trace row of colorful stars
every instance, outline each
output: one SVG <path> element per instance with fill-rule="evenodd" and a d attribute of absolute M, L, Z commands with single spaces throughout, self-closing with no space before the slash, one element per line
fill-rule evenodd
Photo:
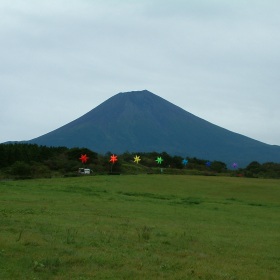
<path fill-rule="evenodd" d="M 89 158 L 86 154 L 82 154 L 80 158 L 79 159 L 82 163 L 86 163 L 87 162 Z M 112 156 L 111 154 L 110 161 L 108 161 L 113 163 L 113 164 L 118 161 L 118 159 L 117 155 L 113 154 Z M 140 156 L 136 155 L 134 158 L 134 162 L 138 164 L 141 160 Z M 162 157 L 157 157 L 157 159 L 155 161 L 159 164 L 161 164 L 163 161 Z"/>
<path fill-rule="evenodd" d="M 85 154 L 83 156 L 83 153 L 79 159 L 83 162 L 81 163 L 86 163 L 88 161 L 89 157 Z M 117 155 L 113 154 L 112 156 L 111 154 L 110 161 L 108 161 L 113 163 L 113 164 L 118 161 Z M 141 160 L 140 156 L 136 155 L 134 158 L 134 162 L 138 164 Z M 155 161 L 158 163 L 156 164 L 162 164 L 163 161 L 162 157 L 159 156 Z M 188 161 L 187 159 L 183 159 L 182 162 L 182 163 L 185 167 L 188 163 Z M 209 161 L 208 161 L 204 164 L 209 167 L 211 166 L 211 162 Z M 238 167 L 237 163 L 233 163 L 232 166 L 233 168 L 237 168 Z"/>

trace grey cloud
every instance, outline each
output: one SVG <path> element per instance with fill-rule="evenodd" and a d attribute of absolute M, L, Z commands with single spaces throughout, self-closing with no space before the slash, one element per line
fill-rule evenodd
<path fill-rule="evenodd" d="M 29 139 L 40 135 L 58 127 L 78 117 L 118 92 L 142 89 L 147 89 L 197 115 L 226 128 L 269 143 L 280 144 L 280 136 L 277 131 L 279 115 L 275 104 L 279 104 L 279 35 L 280 20 L 277 13 L 280 6 L 276 1 L 254 1 L 254 4 L 237 1 L 227 3 L 223 1 L 168 1 L 158 1 L 151 1 L 65 1 L 16 1 L 0 1 L 0 29 L 1 43 L 0 47 L 1 115 L 0 129 L 6 133 L 1 133 L 0 141 Z M 14 106 L 15 101 L 19 101 L 21 106 Z M 26 127 L 25 132 L 18 127 Z"/>

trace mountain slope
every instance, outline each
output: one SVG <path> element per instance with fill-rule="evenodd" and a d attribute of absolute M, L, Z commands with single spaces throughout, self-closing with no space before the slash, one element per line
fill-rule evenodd
<path fill-rule="evenodd" d="M 86 147 L 100 153 L 111 151 L 115 153 L 121 153 L 127 151 L 134 152 L 141 151 L 146 152 L 155 151 L 160 152 L 165 151 L 171 154 L 201 158 L 211 160 L 220 160 L 227 163 L 238 162 L 241 167 L 255 160 L 262 162 L 271 161 L 280 162 L 280 147 L 269 145 L 230 131 L 215 125 L 195 116 L 158 96 L 148 91 L 140 91 L 120 93 L 112 97 L 81 117 L 51 132 L 29 141 L 40 145 L 76 147 Z"/>

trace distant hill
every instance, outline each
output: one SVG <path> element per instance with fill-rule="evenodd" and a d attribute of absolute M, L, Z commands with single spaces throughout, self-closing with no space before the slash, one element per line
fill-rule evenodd
<path fill-rule="evenodd" d="M 102 154 L 110 151 L 114 153 L 133 152 L 160 152 L 164 151 L 170 154 L 200 158 L 210 160 L 218 160 L 230 164 L 236 161 L 240 166 L 245 166 L 253 161 L 265 162 L 269 161 L 280 162 L 280 146 L 269 145 L 222 128 L 198 117 L 146 90 L 141 91 L 125 92 L 117 94 L 79 118 L 53 131 L 27 142 L 50 146 L 85 147 Z"/>

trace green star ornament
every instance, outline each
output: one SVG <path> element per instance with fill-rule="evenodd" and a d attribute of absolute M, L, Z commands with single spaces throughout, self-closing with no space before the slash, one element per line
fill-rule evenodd
<path fill-rule="evenodd" d="M 160 164 L 164 161 L 163 160 L 161 157 L 156 157 L 158 158 L 155 160 L 158 164 Z"/>

